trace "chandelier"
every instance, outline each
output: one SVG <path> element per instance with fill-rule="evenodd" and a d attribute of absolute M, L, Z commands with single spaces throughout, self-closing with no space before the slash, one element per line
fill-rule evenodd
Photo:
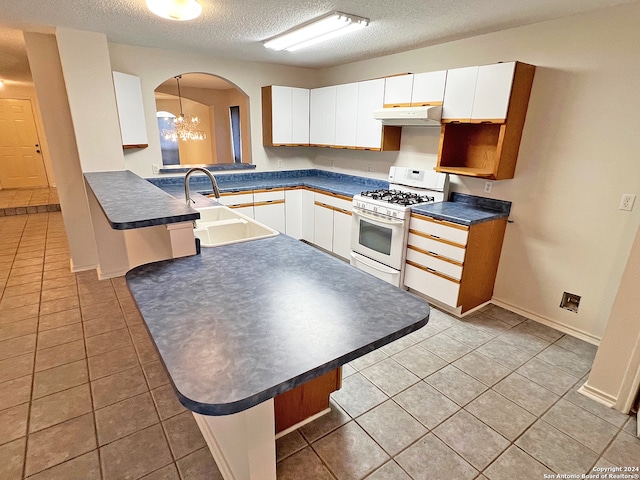
<path fill-rule="evenodd" d="M 183 111 L 180 84 L 181 75 L 175 77 L 177 84 L 180 109 L 180 115 L 174 118 L 169 128 L 163 129 L 160 134 L 167 140 L 176 141 L 179 139 L 184 141 L 195 140 L 202 140 L 206 139 L 206 133 L 197 129 L 200 122 L 199 118 L 191 115 L 185 115 Z"/>

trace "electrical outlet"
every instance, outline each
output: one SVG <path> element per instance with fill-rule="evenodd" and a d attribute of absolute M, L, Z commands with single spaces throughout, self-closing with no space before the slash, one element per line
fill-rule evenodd
<path fill-rule="evenodd" d="M 620 204 L 619 209 L 622 210 L 628 211 L 632 211 L 636 197 L 636 195 L 630 194 L 623 194 Z"/>
<path fill-rule="evenodd" d="M 152 166 L 152 170 L 153 174 L 159 174 L 160 166 L 159 164 L 153 164 Z"/>
<path fill-rule="evenodd" d="M 283 164 L 281 159 L 278 159 L 277 162 L 277 168 L 282 168 L 282 166 Z"/>
<path fill-rule="evenodd" d="M 560 308 L 566 309 L 575 313 L 577 313 L 581 298 L 581 296 L 567 292 L 563 292 L 563 294 L 560 305 L 559 304 Z"/>
<path fill-rule="evenodd" d="M 368 164 L 366 168 L 367 173 L 368 172 L 371 172 L 372 169 L 372 165 L 370 164 Z"/>
<path fill-rule="evenodd" d="M 485 193 L 489 193 L 492 191 L 492 187 L 493 183 L 492 181 L 486 181 L 484 187 L 484 191 Z"/>

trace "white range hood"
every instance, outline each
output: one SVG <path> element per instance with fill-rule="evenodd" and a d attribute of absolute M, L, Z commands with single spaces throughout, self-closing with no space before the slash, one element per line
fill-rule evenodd
<path fill-rule="evenodd" d="M 440 126 L 442 110 L 442 106 L 421 106 L 417 107 L 402 107 L 386 108 L 375 110 L 373 114 L 375 119 L 380 120 L 384 125 L 405 126 Z"/>

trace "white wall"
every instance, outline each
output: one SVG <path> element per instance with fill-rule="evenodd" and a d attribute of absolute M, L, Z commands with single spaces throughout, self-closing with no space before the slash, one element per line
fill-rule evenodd
<path fill-rule="evenodd" d="M 484 180 L 452 176 L 453 190 L 512 201 L 512 223 L 508 226 L 494 294 L 496 300 L 531 317 L 597 341 L 602 335 L 640 219 L 640 204 L 631 213 L 617 210 L 622 193 L 640 194 L 640 145 L 638 131 L 640 116 L 640 4 L 634 3 L 376 59 L 322 70 L 320 84 L 329 85 L 409 71 L 418 72 L 514 60 L 538 65 L 514 180 L 495 181 L 491 194 L 484 194 Z M 380 154 L 325 149 L 315 159 L 318 166 L 350 173 L 362 173 L 370 163 L 375 176 L 383 177 L 391 163 L 429 169 L 436 164 L 439 130 L 404 127 L 401 152 Z M 563 291 L 582 295 L 578 314 L 558 308 Z"/>
<path fill-rule="evenodd" d="M 306 168 L 314 168 L 311 159 L 314 154 L 310 149 L 292 147 L 285 150 L 276 148 L 265 149 L 262 145 L 261 116 L 261 87 L 265 85 L 294 85 L 306 87 L 315 86 L 317 72 L 313 70 L 252 62 L 247 62 L 215 58 L 203 54 L 147 48 L 118 44 L 110 44 L 109 48 L 112 70 L 140 76 L 149 143 L 149 148 L 138 150 L 129 150 L 125 152 L 125 167 L 143 177 L 153 177 L 152 164 L 161 164 L 161 157 L 155 108 L 154 90 L 162 82 L 179 74 L 193 72 L 214 74 L 228 80 L 250 97 L 250 110 L 252 158 L 257 170 L 277 170 L 277 159 L 283 159 L 283 170 Z"/>
<path fill-rule="evenodd" d="M 123 170 L 124 162 L 115 95 L 105 34 L 59 28 L 55 31 L 64 79 L 67 89 L 67 95 L 81 164 L 83 172 Z"/>

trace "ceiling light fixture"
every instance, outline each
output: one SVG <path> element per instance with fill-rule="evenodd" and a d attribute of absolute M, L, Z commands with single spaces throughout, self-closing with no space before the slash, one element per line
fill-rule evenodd
<path fill-rule="evenodd" d="M 180 109 L 180 116 L 173 118 L 170 128 L 164 129 L 161 131 L 161 135 L 167 140 L 177 141 L 179 139 L 184 141 L 193 140 L 202 140 L 206 139 L 206 135 L 204 132 L 197 129 L 200 122 L 199 118 L 189 115 L 185 115 L 183 111 L 180 84 L 181 75 L 175 77 L 177 84 Z"/>
<path fill-rule="evenodd" d="M 307 23 L 283 33 L 263 42 L 264 47 L 278 51 L 284 50 L 293 51 L 316 44 L 323 41 L 366 27 L 369 23 L 369 19 L 353 15 L 340 12 L 334 12 Z"/>
<path fill-rule="evenodd" d="M 181 21 L 191 20 L 197 18 L 202 13 L 202 7 L 197 0 L 146 0 L 146 4 L 150 11 L 159 16 L 167 19 Z"/>

